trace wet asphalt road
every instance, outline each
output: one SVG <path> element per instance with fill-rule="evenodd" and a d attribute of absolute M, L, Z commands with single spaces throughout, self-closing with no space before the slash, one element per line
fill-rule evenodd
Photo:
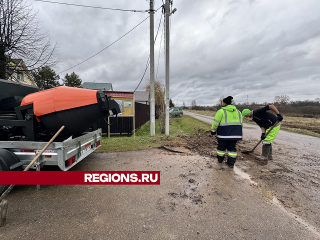
<path fill-rule="evenodd" d="M 0 239 L 319 239 L 317 235 L 290 215 L 280 209 L 261 193 L 260 189 L 238 175 L 231 169 L 218 163 L 213 159 L 196 155 L 183 156 L 178 154 L 171 154 L 163 150 L 156 149 L 141 151 L 102 154 L 94 153 L 76 166 L 73 171 L 98 170 L 118 171 L 123 170 L 161 170 L 161 186 L 42 186 L 41 191 L 35 191 L 35 186 L 17 186 L 8 197 L 9 205 L 8 223 L 5 227 L 0 228 Z"/>

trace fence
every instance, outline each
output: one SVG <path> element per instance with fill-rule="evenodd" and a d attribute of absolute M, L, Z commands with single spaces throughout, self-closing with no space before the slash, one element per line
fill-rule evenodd
<path fill-rule="evenodd" d="M 117 117 L 119 118 L 112 117 L 109 119 L 110 125 L 110 134 L 132 134 L 133 132 L 133 117 L 128 117 L 122 116 L 124 117 Z M 135 103 L 135 128 L 138 129 L 150 119 L 150 106 L 145 104 L 137 103 Z M 108 128 L 107 117 L 106 120 L 103 119 L 98 122 L 98 128 L 102 128 L 102 132 L 107 134 L 108 132 Z"/>

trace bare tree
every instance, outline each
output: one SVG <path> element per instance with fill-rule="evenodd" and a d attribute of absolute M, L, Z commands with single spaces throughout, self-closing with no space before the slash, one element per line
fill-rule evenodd
<path fill-rule="evenodd" d="M 0 78 L 5 78 L 5 73 L 3 72 L 11 59 L 15 58 L 22 59 L 29 71 L 33 70 L 45 65 L 48 66 L 52 66 L 57 63 L 56 50 L 56 45 L 52 45 L 47 35 L 40 31 L 39 23 L 37 19 L 37 13 L 33 13 L 31 5 L 26 2 L 26 0 L 0 0 L 0 19 L 1 17 L 0 26 Z"/>
<path fill-rule="evenodd" d="M 191 108 L 194 109 L 197 105 L 195 100 L 192 100 L 191 104 Z"/>
<path fill-rule="evenodd" d="M 289 96 L 285 95 L 278 95 L 280 96 L 275 96 L 274 99 L 274 103 L 276 103 L 283 106 L 284 105 L 285 105 L 289 104 L 290 98 Z"/>
<path fill-rule="evenodd" d="M 164 85 L 159 81 L 155 81 L 154 83 L 155 91 L 155 100 L 156 112 L 156 116 L 159 116 L 159 120 L 160 130 L 163 135 L 165 132 L 165 103 L 164 99 L 165 93 Z M 150 92 L 150 81 L 146 86 L 146 91 Z"/>
<path fill-rule="evenodd" d="M 223 97 L 220 97 L 216 105 L 214 106 L 218 109 L 220 109 L 223 105 L 222 106 Z"/>

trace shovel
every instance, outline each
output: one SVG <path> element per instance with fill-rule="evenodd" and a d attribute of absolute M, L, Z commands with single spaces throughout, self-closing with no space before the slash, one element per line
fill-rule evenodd
<path fill-rule="evenodd" d="M 257 146 L 263 141 L 261 139 L 254 147 L 252 150 L 242 151 L 242 153 L 247 154 L 248 154 L 254 151 Z M 267 137 L 267 136 L 279 122 L 280 121 L 277 121 L 266 134 L 265 136 Z"/>
<path fill-rule="evenodd" d="M 4 200 L 4 199 L 9 193 L 13 188 L 16 185 L 10 185 L 8 189 L 0 196 L 0 227 L 4 226 L 6 222 L 7 213 L 8 205 L 8 201 Z M 48 147 L 55 139 L 65 127 L 66 126 L 62 126 L 59 130 L 51 139 L 43 148 L 37 155 L 23 171 L 28 171 L 29 169 L 37 160 Z"/>

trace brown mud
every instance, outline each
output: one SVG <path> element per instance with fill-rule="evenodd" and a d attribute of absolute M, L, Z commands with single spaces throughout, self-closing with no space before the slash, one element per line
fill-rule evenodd
<path fill-rule="evenodd" d="M 210 131 L 193 136 L 186 136 L 180 135 L 178 136 L 179 140 L 173 140 L 168 144 L 160 147 L 171 152 L 181 153 L 188 154 L 197 153 L 204 156 L 212 157 L 216 157 L 216 149 L 218 144 L 215 136 L 211 136 Z M 243 151 L 247 151 L 251 150 L 255 146 L 256 142 L 252 140 L 245 140 L 237 143 L 237 149 L 238 155 L 237 160 L 241 160 L 244 159 L 255 162 L 258 164 L 262 164 L 255 160 L 255 156 L 260 154 L 256 151 L 248 153 L 242 153 Z M 165 140 L 170 141 L 167 137 Z"/>
<path fill-rule="evenodd" d="M 273 198 L 278 200 L 286 210 L 301 217 L 320 229 L 320 204 L 318 200 L 320 191 L 320 175 L 319 177 L 320 164 L 319 157 L 313 154 L 304 153 L 294 147 L 290 147 L 285 144 L 277 142 L 273 143 L 273 160 L 262 162 L 255 160 L 256 156 L 261 154 L 261 144 L 254 150 L 256 151 L 246 154 L 241 152 L 251 150 L 259 140 L 248 137 L 242 141 L 238 141 L 237 147 L 238 157 L 237 156 L 236 166 L 240 167 L 244 172 L 248 173 L 253 181 L 257 183 L 260 188 L 263 189 L 262 194 L 269 199 Z M 179 140 L 171 141 L 166 147 L 183 153 L 178 153 L 170 152 L 170 154 L 176 154 L 189 155 L 198 154 L 212 158 L 212 161 L 216 161 L 216 151 L 217 143 L 216 136 L 212 137 L 209 131 L 195 136 L 179 136 Z"/>

